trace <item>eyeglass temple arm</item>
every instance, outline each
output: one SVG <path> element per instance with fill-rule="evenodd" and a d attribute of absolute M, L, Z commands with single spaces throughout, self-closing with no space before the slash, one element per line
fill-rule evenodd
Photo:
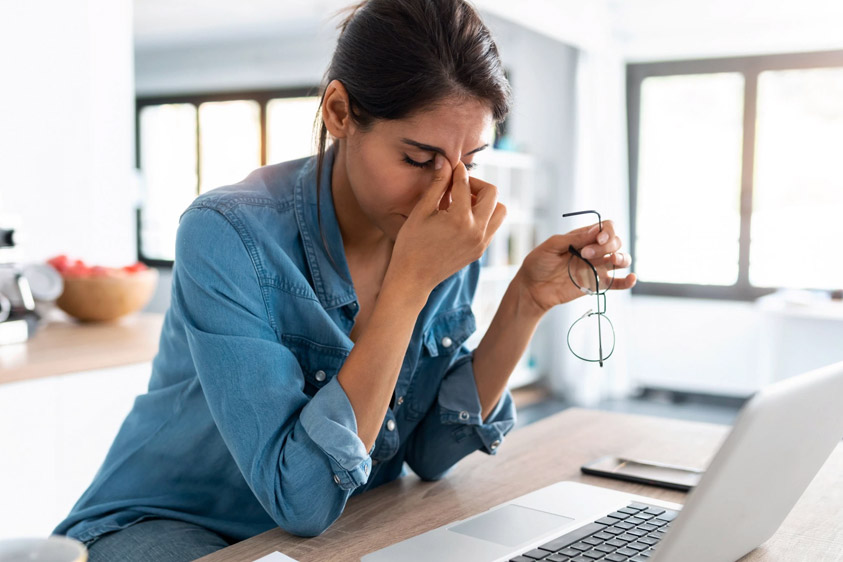
<path fill-rule="evenodd" d="M 602 221 L 600 213 L 595 210 L 583 210 L 585 211 L 580 211 L 562 214 L 563 219 L 564 218 L 586 214 L 592 213 L 597 215 L 598 219 L 599 229 L 602 233 Z"/>
<path fill-rule="evenodd" d="M 590 261 L 583 257 L 579 251 L 573 245 L 569 245 L 569 252 L 571 253 L 586 263 L 591 269 L 594 275 L 595 279 L 595 288 L 599 294 L 599 277 L 598 273 L 596 269 Z"/>

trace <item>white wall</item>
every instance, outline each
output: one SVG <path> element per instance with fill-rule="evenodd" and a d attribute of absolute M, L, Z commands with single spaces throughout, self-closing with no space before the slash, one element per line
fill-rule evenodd
<path fill-rule="evenodd" d="M 629 61 L 647 61 L 829 50 L 843 49 L 843 3 L 835 0 L 708 0 L 704 2 L 692 0 L 608 0 L 616 40 Z"/>
<path fill-rule="evenodd" d="M 332 55 L 337 31 L 327 22 L 322 26 L 301 31 L 272 35 L 261 34 L 256 36 L 215 42 L 157 46 L 138 46 L 135 55 L 136 95 L 184 94 L 307 86 L 320 83 Z"/>
<path fill-rule="evenodd" d="M 60 0 L 41 0 L 29 2 L 4 2 L 0 7 L 0 150 L 0 214 L 18 215 L 26 241 L 22 248 L 23 260 L 40 260 L 61 252 L 98 263 L 120 265 L 135 261 L 134 195 L 136 188 L 133 171 L 134 151 L 134 90 L 131 0 L 88 0 L 84 2 L 67 2 Z"/>

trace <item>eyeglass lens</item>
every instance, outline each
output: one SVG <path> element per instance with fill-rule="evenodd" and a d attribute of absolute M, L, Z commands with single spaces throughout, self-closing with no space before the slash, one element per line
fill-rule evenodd
<path fill-rule="evenodd" d="M 575 255 L 572 255 L 568 265 L 569 275 L 573 283 L 582 291 L 588 294 L 600 293 L 604 293 L 611 288 L 615 278 L 615 269 L 610 258 L 604 258 L 604 257 L 587 260 L 581 259 Z"/>
<path fill-rule="evenodd" d="M 610 320 L 603 314 L 592 311 L 584 315 L 572 325 L 568 333 L 568 344 L 572 352 L 579 358 L 587 361 L 598 362 L 605 360 L 612 354 L 615 344 L 615 338 L 614 329 Z"/>

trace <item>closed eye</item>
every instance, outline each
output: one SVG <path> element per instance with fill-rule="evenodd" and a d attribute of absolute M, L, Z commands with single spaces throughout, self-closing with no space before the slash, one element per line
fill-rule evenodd
<path fill-rule="evenodd" d="M 415 167 L 422 168 L 426 168 L 432 165 L 434 161 L 433 159 L 423 162 L 419 162 L 410 158 L 410 157 L 405 154 L 403 160 L 408 164 Z"/>
<path fill-rule="evenodd" d="M 432 166 L 434 162 L 433 159 L 423 162 L 419 162 L 410 158 L 409 156 L 405 154 L 403 160 L 408 164 L 415 167 L 420 168 L 427 168 Z M 467 170 L 472 170 L 478 165 L 475 163 L 468 163 L 464 164 Z"/>

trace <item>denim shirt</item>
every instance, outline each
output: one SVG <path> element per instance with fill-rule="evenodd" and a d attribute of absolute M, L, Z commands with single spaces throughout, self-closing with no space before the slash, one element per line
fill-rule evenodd
<path fill-rule="evenodd" d="M 493 455 L 516 418 L 509 390 L 483 421 L 472 365 L 473 353 L 462 344 L 476 329 L 470 305 L 478 282 L 479 262 L 473 263 L 435 287 L 417 320 L 389 406 L 374 447 L 368 452 L 358 436 L 354 411 L 336 376 L 354 344 L 349 336 L 359 306 L 346 261 L 332 200 L 330 181 L 335 151 L 328 149 L 323 169 L 321 199 L 321 233 L 317 215 L 315 157 L 258 168 L 239 183 L 200 195 L 180 217 L 172 283 L 172 300 L 165 319 L 147 393 L 137 398 L 93 482 L 55 531 L 86 542 L 148 518 L 175 518 L 209 528 L 232 542 L 278 527 L 296 535 L 315 536 L 327 529 L 341 514 L 349 497 L 404 475 L 404 463 L 423 480 L 438 480 L 459 460 L 477 449 Z"/>

